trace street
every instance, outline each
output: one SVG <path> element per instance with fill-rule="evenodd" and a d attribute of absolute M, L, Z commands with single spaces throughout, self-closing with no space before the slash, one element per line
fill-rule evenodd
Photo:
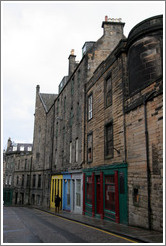
<path fill-rule="evenodd" d="M 4 207 L 3 218 L 3 243 L 85 243 L 83 244 L 90 243 L 130 243 L 133 241 L 126 238 L 121 237 L 117 235 L 102 231 L 83 224 L 72 221 L 67 220 L 45 212 L 30 208 L 22 207 Z"/>

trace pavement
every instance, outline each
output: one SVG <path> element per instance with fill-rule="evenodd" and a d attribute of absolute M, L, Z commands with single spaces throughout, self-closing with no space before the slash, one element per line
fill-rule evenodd
<path fill-rule="evenodd" d="M 97 218 L 84 215 L 80 214 L 77 214 L 65 211 L 60 211 L 59 213 L 55 213 L 55 209 L 51 209 L 43 208 L 35 207 L 35 208 L 55 215 L 61 217 L 74 221 L 87 225 L 112 233 L 135 240 L 139 242 L 146 243 L 164 243 L 163 240 L 163 233 L 162 233 L 158 231 L 150 230 L 137 227 L 120 224 L 115 223 L 115 222 L 103 220 Z"/>

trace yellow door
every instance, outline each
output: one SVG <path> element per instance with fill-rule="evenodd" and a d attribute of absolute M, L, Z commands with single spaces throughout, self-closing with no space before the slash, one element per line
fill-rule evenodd
<path fill-rule="evenodd" d="M 63 175 L 53 175 L 51 178 L 51 187 L 50 202 L 50 206 L 51 208 L 55 208 L 55 195 L 57 195 L 58 194 L 61 199 L 60 206 L 60 210 L 62 207 L 62 183 Z"/>

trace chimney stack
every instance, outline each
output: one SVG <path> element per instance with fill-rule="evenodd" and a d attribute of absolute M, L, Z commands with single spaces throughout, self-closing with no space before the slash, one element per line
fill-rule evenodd
<path fill-rule="evenodd" d="M 10 136 L 7 143 L 7 152 L 12 145 L 12 142 Z"/>
<path fill-rule="evenodd" d="M 40 86 L 38 84 L 36 87 L 36 93 L 39 93 L 40 91 Z"/>
<path fill-rule="evenodd" d="M 123 35 L 123 28 L 124 26 L 126 24 L 120 21 L 123 19 L 119 18 L 108 18 L 108 16 L 105 16 L 105 21 L 103 21 L 102 26 L 102 27 L 104 30 L 104 35 L 109 36 L 111 36 L 115 34 L 119 34 Z"/>
<path fill-rule="evenodd" d="M 72 48 L 71 53 L 68 59 L 69 59 L 69 68 L 68 75 L 70 76 L 74 71 L 76 64 L 75 58 L 76 56 L 74 54 L 74 48 L 73 50 Z"/>

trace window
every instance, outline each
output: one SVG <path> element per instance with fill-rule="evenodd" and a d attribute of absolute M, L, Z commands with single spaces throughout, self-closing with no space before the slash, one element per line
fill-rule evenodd
<path fill-rule="evenodd" d="M 31 186 L 30 185 L 30 175 L 28 173 L 27 178 L 27 187 Z"/>
<path fill-rule="evenodd" d="M 112 122 L 110 123 L 107 125 L 106 124 L 105 131 L 105 156 L 108 157 L 113 157 L 113 124 Z"/>
<path fill-rule="evenodd" d="M 39 173 L 38 178 L 38 186 L 40 189 L 41 185 L 41 175 Z"/>
<path fill-rule="evenodd" d="M 70 154 L 69 163 L 73 162 L 72 161 L 72 142 L 70 142 Z"/>
<path fill-rule="evenodd" d="M 92 119 L 92 93 L 88 98 L 88 120 Z"/>
<path fill-rule="evenodd" d="M 8 176 L 6 175 L 5 182 L 6 186 L 8 183 Z"/>
<path fill-rule="evenodd" d="M 20 159 L 18 162 L 18 169 L 20 169 Z"/>
<path fill-rule="evenodd" d="M 81 181 L 82 180 L 78 179 L 76 181 L 76 206 L 79 206 L 80 208 L 81 204 Z"/>
<path fill-rule="evenodd" d="M 27 159 L 25 159 L 25 171 L 27 168 Z"/>
<path fill-rule="evenodd" d="M 106 80 L 105 85 L 105 103 L 106 107 L 109 107 L 112 103 L 112 80 L 111 76 Z"/>
<path fill-rule="evenodd" d="M 19 182 L 19 176 L 17 176 L 17 182 L 16 180 L 18 186 Z"/>
<path fill-rule="evenodd" d="M 17 151 L 17 146 L 13 146 L 13 151 Z"/>
<path fill-rule="evenodd" d="M 75 161 L 78 162 L 78 137 L 75 142 Z"/>
<path fill-rule="evenodd" d="M 36 175 L 34 173 L 33 178 L 33 187 L 35 187 L 36 183 Z"/>
<path fill-rule="evenodd" d="M 92 204 L 92 175 L 91 177 L 87 177 L 87 202 L 91 204 Z"/>
<path fill-rule="evenodd" d="M 22 175 L 22 186 L 24 186 L 24 175 Z"/>
<path fill-rule="evenodd" d="M 12 176 L 10 174 L 9 176 L 9 185 L 11 185 L 12 180 Z"/>
<path fill-rule="evenodd" d="M 20 151 L 24 151 L 24 146 L 20 146 Z"/>
<path fill-rule="evenodd" d="M 110 175 L 105 177 L 105 209 L 107 209 L 115 212 L 115 183 L 114 174 Z"/>
<path fill-rule="evenodd" d="M 28 149 L 28 151 L 32 151 L 32 147 L 29 146 Z"/>
<path fill-rule="evenodd" d="M 87 148 L 87 158 L 88 162 L 92 162 L 92 156 L 93 158 L 92 153 L 92 146 L 93 142 L 92 133 L 90 133 L 87 137 L 87 145 L 88 143 Z"/>

